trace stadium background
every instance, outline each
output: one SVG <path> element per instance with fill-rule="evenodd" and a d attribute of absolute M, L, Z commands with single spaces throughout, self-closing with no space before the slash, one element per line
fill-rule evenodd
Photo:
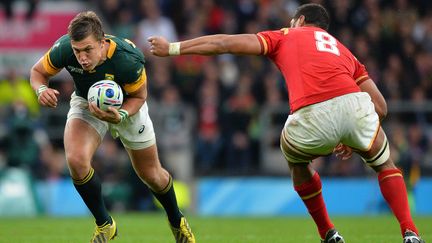
<path fill-rule="evenodd" d="M 0 10 L 0 216 L 46 215 L 53 216 L 73 216 L 88 215 L 88 211 L 74 190 L 68 175 L 62 143 L 63 130 L 73 84 L 68 74 L 62 73 L 51 80 L 50 85 L 60 91 L 60 103 L 55 110 L 39 107 L 35 96 L 28 83 L 30 66 L 67 30 L 67 24 L 78 11 L 94 10 L 102 17 L 107 33 L 125 37 L 135 42 L 146 53 L 150 112 L 154 123 L 162 163 L 174 176 L 181 206 L 198 215 L 306 215 L 306 211 L 292 189 L 287 166 L 279 150 L 279 133 L 289 111 L 283 79 L 276 68 L 266 58 L 225 55 L 214 57 L 187 56 L 161 59 L 149 56 L 146 40 L 150 35 L 162 35 L 173 41 L 214 33 L 254 33 L 266 29 L 277 29 L 287 26 L 297 6 L 306 1 L 284 0 L 180 0 L 128 0 L 58 1 L 31 0 L 27 1 L 12 1 L 12 13 L 7 13 L 4 0 Z M 431 215 L 432 175 L 432 1 L 336 0 L 332 1 L 313 1 L 324 4 L 331 13 L 330 33 L 340 39 L 367 67 L 371 76 L 386 98 L 389 106 L 389 115 L 383 124 L 391 142 L 392 156 L 405 173 L 413 212 L 417 215 Z M 330 213 L 348 215 L 387 214 L 373 171 L 363 165 L 359 157 L 354 156 L 350 161 L 339 161 L 333 155 L 314 161 L 314 166 L 324 178 L 324 193 Z M 104 194 L 112 212 L 153 211 L 157 209 L 150 194 L 134 174 L 127 156 L 120 143 L 107 136 L 94 158 L 94 168 L 104 181 Z"/>

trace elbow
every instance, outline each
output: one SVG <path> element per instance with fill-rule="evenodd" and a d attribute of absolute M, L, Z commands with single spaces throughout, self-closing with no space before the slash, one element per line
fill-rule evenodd
<path fill-rule="evenodd" d="M 388 104 L 384 103 L 377 106 L 376 111 L 378 114 L 381 121 L 386 118 L 386 117 L 388 113 L 387 105 Z"/>
<path fill-rule="evenodd" d="M 221 54 L 228 53 L 232 53 L 232 48 L 229 40 L 230 36 L 228 35 L 219 35 L 219 38 L 215 39 L 212 44 L 215 48 L 214 49 L 214 54 Z"/>
<path fill-rule="evenodd" d="M 206 53 L 204 54 L 211 55 L 216 55 L 220 54 L 229 53 L 229 47 L 224 41 L 220 40 L 216 41 L 215 41 L 211 43 L 210 43 L 213 47 L 211 53 Z"/>

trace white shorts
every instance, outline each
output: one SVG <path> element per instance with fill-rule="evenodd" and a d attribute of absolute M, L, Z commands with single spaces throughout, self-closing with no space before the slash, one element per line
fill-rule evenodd
<path fill-rule="evenodd" d="M 283 129 L 281 137 L 281 148 L 284 155 L 289 162 L 309 162 L 316 157 L 331 154 L 336 146 L 340 143 L 344 144 L 358 150 L 365 151 L 369 150 L 379 130 L 380 125 L 379 118 L 369 95 L 365 92 L 358 92 L 341 96 L 322 102 L 304 107 L 290 115 L 287 120 Z M 296 155 L 291 154 L 283 147 L 288 146 L 297 150 Z"/>
<path fill-rule="evenodd" d="M 78 96 L 74 92 L 71 96 L 70 109 L 67 116 L 67 122 L 76 118 L 83 120 L 90 124 L 99 134 L 102 140 L 108 130 L 109 130 L 113 138 L 119 137 L 125 147 L 134 150 L 146 148 L 156 143 L 155 135 L 152 122 L 148 113 L 147 103 L 144 104 L 137 113 L 125 120 L 119 124 L 113 124 L 99 119 L 92 115 L 88 108 L 88 101 L 82 97 Z"/>

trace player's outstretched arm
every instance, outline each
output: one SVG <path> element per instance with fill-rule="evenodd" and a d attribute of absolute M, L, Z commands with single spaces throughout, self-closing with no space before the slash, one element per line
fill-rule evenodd
<path fill-rule="evenodd" d="M 41 58 L 32 68 L 30 72 L 30 83 L 32 87 L 35 91 L 38 97 L 39 104 L 45 106 L 53 108 L 57 107 L 57 101 L 58 103 L 57 97 L 60 92 L 54 89 L 48 88 L 48 80 L 52 75 L 47 72 L 43 66 L 42 62 L 43 58 Z"/>
<path fill-rule="evenodd" d="M 150 37 L 148 40 L 151 46 L 150 50 L 154 55 L 163 57 L 167 56 L 184 55 L 189 55 L 193 54 L 200 55 L 215 55 L 228 53 L 232 54 L 255 55 L 259 55 L 263 53 L 257 35 L 253 34 L 245 34 L 231 35 L 219 34 L 217 35 L 212 35 L 204 36 L 180 42 L 170 43 L 163 37 Z"/>

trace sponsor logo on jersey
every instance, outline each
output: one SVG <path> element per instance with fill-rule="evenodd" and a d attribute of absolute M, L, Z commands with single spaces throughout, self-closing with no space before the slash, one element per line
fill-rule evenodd
<path fill-rule="evenodd" d="M 68 66 L 67 67 L 67 68 L 70 72 L 82 74 L 84 73 L 84 70 L 80 68 L 78 68 L 70 65 Z"/>
<path fill-rule="evenodd" d="M 105 78 L 106 80 L 110 80 L 114 81 L 114 75 L 112 74 L 105 74 Z"/>

